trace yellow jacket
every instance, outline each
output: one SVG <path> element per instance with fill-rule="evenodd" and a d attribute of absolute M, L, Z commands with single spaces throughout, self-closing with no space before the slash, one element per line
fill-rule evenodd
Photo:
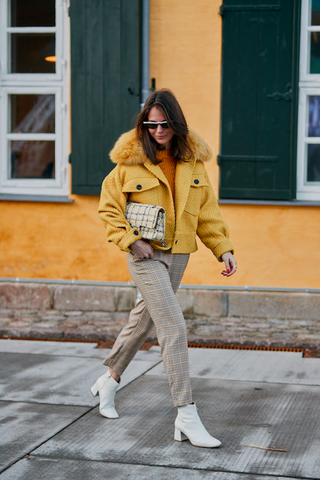
<path fill-rule="evenodd" d="M 189 142 L 195 156 L 189 161 L 179 161 L 176 166 L 175 187 L 175 200 L 174 202 L 169 184 L 159 165 L 155 165 L 145 156 L 141 142 L 137 139 L 135 130 L 131 130 L 120 137 L 110 153 L 111 160 L 118 164 L 105 179 L 102 186 L 99 208 L 99 215 L 106 228 L 108 240 L 113 242 L 122 250 L 129 252 L 131 244 L 142 237 L 137 228 L 132 228 L 125 218 L 126 201 L 130 201 L 161 206 L 166 210 L 166 246 L 151 245 L 157 250 L 164 250 L 171 249 L 172 253 L 191 253 L 197 251 L 196 234 L 220 261 L 221 254 L 234 249 L 228 238 L 228 228 L 222 217 L 203 162 L 211 159 L 212 153 L 207 144 L 192 130 L 189 134 Z"/>

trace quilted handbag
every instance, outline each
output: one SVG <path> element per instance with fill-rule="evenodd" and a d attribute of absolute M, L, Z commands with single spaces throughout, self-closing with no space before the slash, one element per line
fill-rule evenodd
<path fill-rule="evenodd" d="M 138 228 L 143 239 L 151 240 L 149 242 L 161 242 L 163 247 L 166 245 L 165 234 L 165 226 L 166 216 L 164 208 L 154 205 L 142 204 L 134 202 L 128 202 L 126 206 L 126 212 L 125 216 L 132 228 Z"/>

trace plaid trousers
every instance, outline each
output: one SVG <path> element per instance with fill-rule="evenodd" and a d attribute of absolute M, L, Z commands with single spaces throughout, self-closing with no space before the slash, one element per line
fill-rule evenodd
<path fill-rule="evenodd" d="M 190 383 L 187 338 L 185 321 L 175 294 L 179 286 L 189 258 L 189 254 L 173 254 L 162 251 L 155 251 L 154 259 L 135 259 L 133 255 L 128 252 L 127 257 L 128 266 L 131 276 L 142 295 L 142 299 L 130 313 L 129 322 L 120 333 L 108 357 L 102 363 L 112 368 L 118 375 L 122 374 L 144 341 L 149 331 L 154 324 L 156 328 L 158 340 L 174 406 L 180 406 L 192 402 L 192 395 Z"/>

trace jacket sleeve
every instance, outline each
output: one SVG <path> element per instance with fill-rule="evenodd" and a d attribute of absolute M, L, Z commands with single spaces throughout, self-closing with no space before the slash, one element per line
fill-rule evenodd
<path fill-rule="evenodd" d="M 122 180 L 121 182 L 119 167 L 117 166 L 105 179 L 102 186 L 98 213 L 106 229 L 107 237 L 108 241 L 116 244 L 121 250 L 130 252 L 130 245 L 137 240 L 142 238 L 140 233 L 137 229 L 133 229 L 126 219 L 125 214 L 127 198 L 127 194 L 122 191 Z"/>
<path fill-rule="evenodd" d="M 200 211 L 198 222 L 197 234 L 201 240 L 213 253 L 219 261 L 223 261 L 220 256 L 229 251 L 234 252 L 233 246 L 229 240 L 229 231 L 227 225 L 223 219 L 211 184 L 206 171 L 205 174 L 208 185 L 203 188 Z"/>

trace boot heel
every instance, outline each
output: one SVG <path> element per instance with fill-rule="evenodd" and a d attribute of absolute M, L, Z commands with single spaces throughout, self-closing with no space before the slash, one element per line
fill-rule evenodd
<path fill-rule="evenodd" d="M 96 396 L 99 394 L 99 389 L 98 391 L 97 383 L 95 383 L 91 388 L 90 390 L 92 395 L 95 397 Z"/>
<path fill-rule="evenodd" d="M 188 438 L 188 437 L 181 432 L 181 431 L 176 428 L 175 427 L 174 440 L 181 442 L 189 439 Z"/>

